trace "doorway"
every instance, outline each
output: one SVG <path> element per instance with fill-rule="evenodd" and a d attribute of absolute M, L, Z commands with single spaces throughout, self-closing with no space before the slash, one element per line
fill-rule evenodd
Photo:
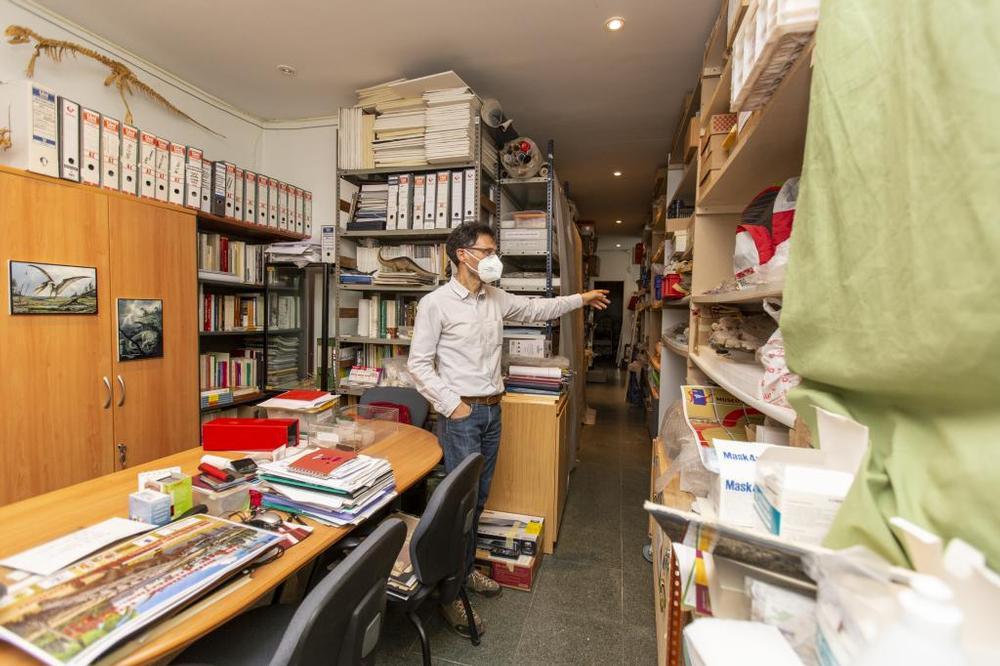
<path fill-rule="evenodd" d="M 594 365 L 608 367 L 613 366 L 617 354 L 623 318 L 623 305 L 624 285 L 623 281 L 594 281 L 594 289 L 607 289 L 611 303 L 607 309 L 595 312 L 593 345 L 594 355 Z"/>

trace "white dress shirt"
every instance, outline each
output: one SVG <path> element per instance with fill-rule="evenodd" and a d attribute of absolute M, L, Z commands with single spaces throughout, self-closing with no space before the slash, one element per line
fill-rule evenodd
<path fill-rule="evenodd" d="M 449 415 L 459 406 L 462 397 L 482 397 L 496 395 L 504 390 L 501 371 L 501 354 L 503 338 L 503 323 L 505 319 L 523 322 L 540 322 L 554 319 L 583 305 L 581 294 L 549 298 L 531 298 L 513 294 L 485 284 L 474 295 L 456 279 L 446 283 L 420 300 L 409 355 L 408 366 L 418 390 L 440 414 Z"/>

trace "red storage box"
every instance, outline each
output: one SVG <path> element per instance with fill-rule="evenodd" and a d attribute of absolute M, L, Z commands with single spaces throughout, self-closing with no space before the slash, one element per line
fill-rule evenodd
<path fill-rule="evenodd" d="M 299 439 L 299 419 L 218 418 L 202 425 L 202 448 L 207 451 L 272 451 L 285 446 L 297 446 Z"/>

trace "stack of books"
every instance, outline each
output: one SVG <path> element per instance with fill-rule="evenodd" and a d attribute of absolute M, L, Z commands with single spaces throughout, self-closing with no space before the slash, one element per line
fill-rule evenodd
<path fill-rule="evenodd" d="M 220 281 L 262 286 L 264 277 L 264 246 L 251 244 L 212 233 L 199 233 L 198 260 L 199 278 Z"/>
<path fill-rule="evenodd" d="M 473 153 L 473 107 L 478 105 L 476 95 L 467 87 L 429 90 L 422 95 L 427 104 L 426 119 L 426 132 L 424 136 L 424 145 L 427 164 L 471 160 Z"/>
<path fill-rule="evenodd" d="M 388 183 L 363 183 L 357 195 L 357 201 L 353 217 L 347 224 L 347 229 L 361 231 L 384 230 L 386 226 L 388 187 Z"/>
<path fill-rule="evenodd" d="M 228 388 L 218 388 L 214 389 L 202 390 L 200 394 L 200 405 L 202 409 L 213 407 L 222 407 L 232 404 L 233 400 L 232 391 Z"/>
<path fill-rule="evenodd" d="M 261 464 L 257 473 L 262 482 L 263 497 L 262 503 L 265 507 L 307 516 L 326 524 L 337 526 L 356 525 L 387 505 L 397 496 L 394 476 L 391 464 L 385 459 L 333 449 L 309 448 L 302 452 L 275 462 Z"/>
<path fill-rule="evenodd" d="M 200 381 L 202 387 L 214 389 L 251 389 L 255 390 L 259 383 L 258 369 L 260 361 L 260 357 L 256 351 L 247 349 L 241 349 L 230 352 L 208 352 L 200 355 Z"/>
<path fill-rule="evenodd" d="M 519 365 L 511 365 L 504 383 L 508 392 L 525 394 L 557 396 L 561 393 L 564 383 L 563 371 L 559 368 Z"/>
<path fill-rule="evenodd" d="M 345 107 L 340 109 L 338 129 L 338 166 L 342 169 L 357 169 L 372 168 L 374 164 L 374 157 L 371 151 L 371 140 L 373 133 L 374 116 L 363 112 L 361 107 Z"/>

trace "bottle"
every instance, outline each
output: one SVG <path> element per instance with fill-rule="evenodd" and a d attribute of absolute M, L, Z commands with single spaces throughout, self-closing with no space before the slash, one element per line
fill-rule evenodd
<path fill-rule="evenodd" d="M 963 616 L 961 610 L 954 604 L 951 590 L 940 580 L 929 576 L 917 575 L 911 580 L 910 587 L 900 593 L 899 600 L 902 610 L 901 616 L 876 637 L 859 656 L 854 666 L 883 666 L 889 664 L 905 664 L 909 666 L 967 666 L 968 662 L 960 643 L 960 633 Z"/>

